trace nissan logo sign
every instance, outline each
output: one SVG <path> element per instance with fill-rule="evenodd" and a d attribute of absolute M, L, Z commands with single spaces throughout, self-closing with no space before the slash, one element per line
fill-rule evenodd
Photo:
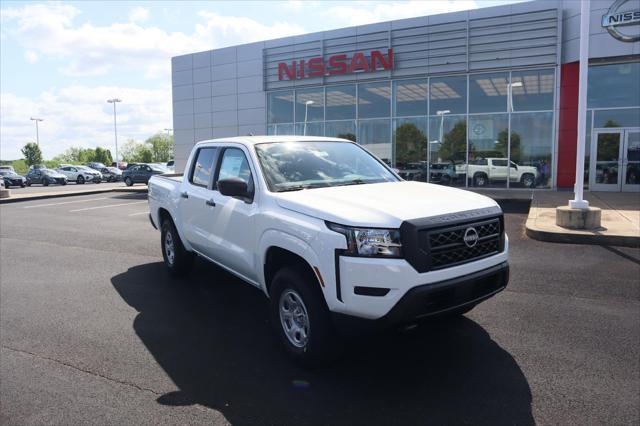
<path fill-rule="evenodd" d="M 615 38 L 621 41 L 628 42 L 634 42 L 640 40 L 640 30 L 635 26 L 640 24 L 640 9 L 632 9 L 633 3 L 637 4 L 637 1 L 621 0 L 616 0 L 611 6 L 605 15 L 603 15 L 601 25 Z M 631 25 L 635 25 L 628 32 L 623 30 L 623 28 Z M 627 8 L 622 7 L 627 4 Z"/>
<path fill-rule="evenodd" d="M 477 231 L 474 227 L 470 227 L 465 230 L 463 237 L 463 240 L 467 247 L 471 248 L 475 246 L 479 240 L 479 236 Z"/>

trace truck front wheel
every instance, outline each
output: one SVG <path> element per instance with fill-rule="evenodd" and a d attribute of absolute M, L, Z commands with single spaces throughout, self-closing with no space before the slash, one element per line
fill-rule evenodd
<path fill-rule="evenodd" d="M 297 363 L 306 366 L 318 365 L 329 360 L 337 354 L 337 342 L 326 304 L 315 277 L 299 266 L 281 268 L 276 274 L 271 285 L 270 298 L 270 308 L 271 320 L 274 330 L 288 355 Z"/>
<path fill-rule="evenodd" d="M 487 185 L 488 184 L 488 180 L 487 176 L 483 173 L 477 173 L 476 175 L 475 173 L 473 180 L 474 186 L 479 187 L 483 187 Z"/>
<path fill-rule="evenodd" d="M 182 275 L 187 272 L 192 262 L 194 256 L 184 248 L 177 231 L 173 223 L 170 219 L 165 219 L 162 224 L 161 229 L 161 245 L 164 262 L 169 271 L 170 274 L 177 276 Z"/>

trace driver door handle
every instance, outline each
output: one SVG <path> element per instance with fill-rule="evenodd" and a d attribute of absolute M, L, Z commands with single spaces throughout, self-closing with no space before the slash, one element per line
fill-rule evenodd
<path fill-rule="evenodd" d="M 215 207 L 216 205 L 216 204 L 213 199 L 210 199 L 206 201 L 206 204 L 209 206 Z"/>
<path fill-rule="evenodd" d="M 180 194 L 182 198 L 188 198 L 189 196 L 188 192 L 185 191 Z"/>

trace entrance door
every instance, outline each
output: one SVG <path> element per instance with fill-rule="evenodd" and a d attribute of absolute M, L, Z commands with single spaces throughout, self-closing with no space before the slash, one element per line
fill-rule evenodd
<path fill-rule="evenodd" d="M 590 189 L 594 191 L 640 191 L 640 129 L 601 129 L 593 131 L 590 176 Z"/>
<path fill-rule="evenodd" d="M 629 191 L 640 192 L 640 130 L 625 130 L 625 141 L 623 151 L 622 180 L 622 191 Z"/>
<path fill-rule="evenodd" d="M 593 147 L 590 175 L 590 189 L 596 191 L 621 191 L 620 166 L 624 132 L 623 130 L 600 130 L 594 132 Z"/>

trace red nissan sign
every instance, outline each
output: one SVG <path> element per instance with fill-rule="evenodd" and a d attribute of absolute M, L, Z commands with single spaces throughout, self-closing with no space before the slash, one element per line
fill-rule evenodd
<path fill-rule="evenodd" d="M 284 62 L 278 63 L 278 76 L 279 80 L 291 80 L 318 77 L 325 75 L 336 75 L 347 74 L 357 72 L 374 72 L 380 70 L 389 70 L 393 68 L 393 50 L 388 48 L 386 58 L 381 51 L 375 50 L 370 53 L 369 59 L 365 56 L 363 52 L 355 52 L 349 61 L 347 54 L 341 54 L 330 56 L 325 64 L 323 57 L 315 57 L 308 60 L 293 61 L 289 64 Z"/>

